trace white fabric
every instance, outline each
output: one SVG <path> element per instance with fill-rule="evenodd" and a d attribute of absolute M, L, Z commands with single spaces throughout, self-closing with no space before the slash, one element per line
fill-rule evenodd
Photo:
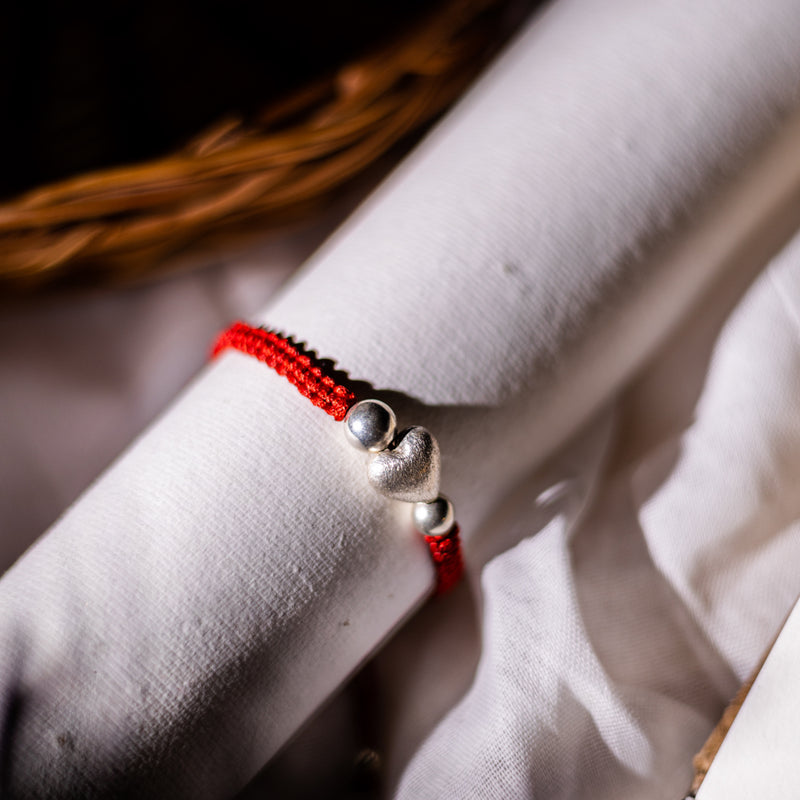
<path fill-rule="evenodd" d="M 388 770 L 400 796 L 672 797 L 688 784 L 689 759 L 743 672 L 752 665 L 800 588 L 790 568 L 796 549 L 787 512 L 760 528 L 760 508 L 792 482 L 794 465 L 782 447 L 796 392 L 792 329 L 768 282 L 761 281 L 717 346 L 691 433 L 674 452 L 706 374 L 693 349 L 691 381 L 682 379 L 680 346 L 614 411 L 608 411 L 540 472 L 535 469 L 609 400 L 687 313 L 697 324 L 677 344 L 711 346 L 720 318 L 787 233 L 800 167 L 788 115 L 798 109 L 800 11 L 788 0 L 767 4 L 562 0 L 540 17 L 428 140 L 318 253 L 261 318 L 296 335 L 392 400 L 403 422 L 425 423 L 438 436 L 444 453 L 444 489 L 456 502 L 479 592 L 483 634 L 480 665 L 469 693 L 425 740 L 443 706 L 428 702 L 425 686 L 447 685 L 448 703 L 470 675 L 448 682 L 453 658 L 474 662 L 476 641 L 468 626 L 446 654 L 436 650 L 439 627 L 468 613 L 465 590 L 436 613 L 429 607 L 402 634 L 425 647 L 400 659 L 411 674 L 388 685 L 418 716 L 398 705 L 385 721 Z M 238 790 L 342 681 L 424 599 L 433 578 L 425 550 L 399 505 L 378 498 L 365 484 L 363 459 L 343 445 L 339 428 L 264 366 L 234 352 L 206 372 L 0 582 L 0 680 L 3 710 L 3 780 L 11 795 L 225 797 Z M 799 286 L 790 251 L 779 273 L 791 299 Z M 648 418 L 651 398 L 666 392 L 659 421 Z M 402 636 L 381 655 L 403 654 Z"/>
<path fill-rule="evenodd" d="M 521 501 L 541 510 L 514 518 L 520 544 L 492 559 L 482 571 L 483 650 L 474 685 L 426 741 L 402 776 L 400 797 L 680 797 L 691 782 L 691 760 L 716 716 L 714 703 L 728 700 L 755 666 L 800 592 L 800 510 L 796 488 L 800 475 L 800 330 L 800 236 L 748 293 L 718 337 L 710 338 L 708 319 L 698 318 L 665 354 L 661 355 L 609 413 L 617 429 L 604 438 L 599 423 L 578 443 L 579 451 L 545 478 L 531 481 Z M 748 775 L 760 774 L 768 765 L 758 757 L 762 746 L 785 733 L 783 754 L 797 744 L 797 719 L 782 729 L 753 725 L 738 750 L 737 766 L 747 754 Z M 771 758 L 777 785 L 794 789 L 773 796 L 794 797 L 800 789 L 794 757 L 780 770 Z M 681 378 L 671 402 L 657 404 L 672 416 L 657 426 L 651 418 L 654 390 L 664 391 Z M 559 481 L 558 501 L 544 516 L 536 496 L 554 479 Z M 796 686 L 782 682 L 788 708 L 796 707 Z M 726 788 L 744 773 L 730 768 Z M 789 659 L 783 670 L 796 674 L 798 661 Z M 703 308 L 704 314 L 719 312 L 719 301 Z M 721 791 L 715 798 L 754 796 Z"/>
<path fill-rule="evenodd" d="M 0 316 L 0 488 L 0 572 L 4 572 L 23 551 L 61 513 L 207 362 L 210 344 L 214 336 L 234 318 L 254 315 L 342 218 L 375 180 L 372 174 L 341 199 L 334 211 L 287 235 L 249 242 L 244 252 L 208 249 L 173 267 L 176 274 L 153 283 L 123 290 L 98 290 L 35 298 L 3 307 Z"/>
<path fill-rule="evenodd" d="M 800 661 L 800 604 L 797 604 L 788 619 L 720 748 L 703 783 L 697 793 L 698 800 L 748 800 L 753 797 L 792 797 L 797 795 L 798 785 L 796 765 L 798 745 L 798 719 L 800 715 L 800 694 L 796 690 L 797 665 Z"/>

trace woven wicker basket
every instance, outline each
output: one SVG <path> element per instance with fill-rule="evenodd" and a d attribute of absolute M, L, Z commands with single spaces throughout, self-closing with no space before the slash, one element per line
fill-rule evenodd
<path fill-rule="evenodd" d="M 37 189 L 0 206 L 0 282 L 6 294 L 72 283 L 120 283 L 141 279 L 164 270 L 166 257 L 206 241 L 209 236 L 235 231 L 257 220 L 259 227 L 278 228 L 307 214 L 397 142 L 432 119 L 457 97 L 504 38 L 510 6 L 497 0 L 451 0 L 379 52 L 344 66 L 335 74 L 308 86 L 246 123 L 237 119 L 222 120 L 173 155 L 135 166 L 120 167 L 83 175 Z"/>

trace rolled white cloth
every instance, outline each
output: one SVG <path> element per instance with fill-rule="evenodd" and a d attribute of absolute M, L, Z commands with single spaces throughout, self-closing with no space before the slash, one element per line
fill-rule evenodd
<path fill-rule="evenodd" d="M 455 502 L 469 553 L 471 531 L 489 529 L 499 502 L 535 465 L 572 435 L 653 350 L 690 307 L 725 274 L 744 284 L 787 235 L 787 200 L 800 184 L 800 160 L 789 145 L 787 119 L 800 105 L 800 12 L 791 0 L 766 4 L 561 0 L 535 21 L 445 120 L 312 260 L 262 317 L 391 398 L 402 424 L 424 424 L 438 437 L 443 453 L 443 489 Z M 406 507 L 378 497 L 367 485 L 362 457 L 345 445 L 340 428 L 264 365 L 233 352 L 208 369 L 0 582 L 3 786 L 11 796 L 115 796 L 224 797 L 241 787 L 319 705 L 427 595 L 434 576 L 424 545 L 409 527 Z M 633 764 L 644 750 L 622 755 Z M 599 729 L 615 730 L 613 715 Z"/>

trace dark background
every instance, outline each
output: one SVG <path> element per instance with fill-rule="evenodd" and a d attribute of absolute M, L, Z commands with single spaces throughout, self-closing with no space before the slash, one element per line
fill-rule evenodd
<path fill-rule="evenodd" d="M 341 0 L 337 2 L 190 2 L 186 0 L 111 0 L 102 5 L 48 1 L 12 0 L 0 6 L 0 102 L 4 118 L 0 130 L 0 199 L 44 183 L 97 168 L 140 161 L 171 151 L 225 115 L 248 116 L 298 86 L 377 46 L 436 4 L 419 0 Z"/>

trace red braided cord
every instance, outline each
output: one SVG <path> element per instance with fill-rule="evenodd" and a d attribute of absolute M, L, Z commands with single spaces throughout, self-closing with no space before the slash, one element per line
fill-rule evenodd
<path fill-rule="evenodd" d="M 301 394 L 338 421 L 343 420 L 349 409 L 356 401 L 356 395 L 345 386 L 337 383 L 333 378 L 325 374 L 318 359 L 300 349 L 287 338 L 276 332 L 262 327 L 253 327 L 241 322 L 236 322 L 228 329 L 219 335 L 212 349 L 212 358 L 229 348 L 235 349 L 256 358 L 289 380 Z M 456 523 L 451 532 L 445 536 L 423 536 L 430 550 L 437 576 L 435 594 L 440 595 L 450 590 L 459 580 L 463 572 L 459 528 Z"/>
<path fill-rule="evenodd" d="M 292 383 L 300 393 L 338 421 L 342 421 L 356 400 L 355 394 L 346 387 L 337 383 L 330 376 L 325 375 L 316 358 L 302 351 L 288 339 L 273 331 L 260 327 L 252 327 L 241 322 L 236 322 L 219 336 L 212 349 L 212 358 L 227 348 L 237 349 L 262 361 Z"/>
<path fill-rule="evenodd" d="M 463 565 L 458 524 L 454 524 L 450 533 L 445 536 L 424 536 L 425 540 L 428 545 L 432 559 L 436 568 L 437 580 L 435 594 L 440 595 L 446 593 L 457 584 L 463 573 Z"/>

